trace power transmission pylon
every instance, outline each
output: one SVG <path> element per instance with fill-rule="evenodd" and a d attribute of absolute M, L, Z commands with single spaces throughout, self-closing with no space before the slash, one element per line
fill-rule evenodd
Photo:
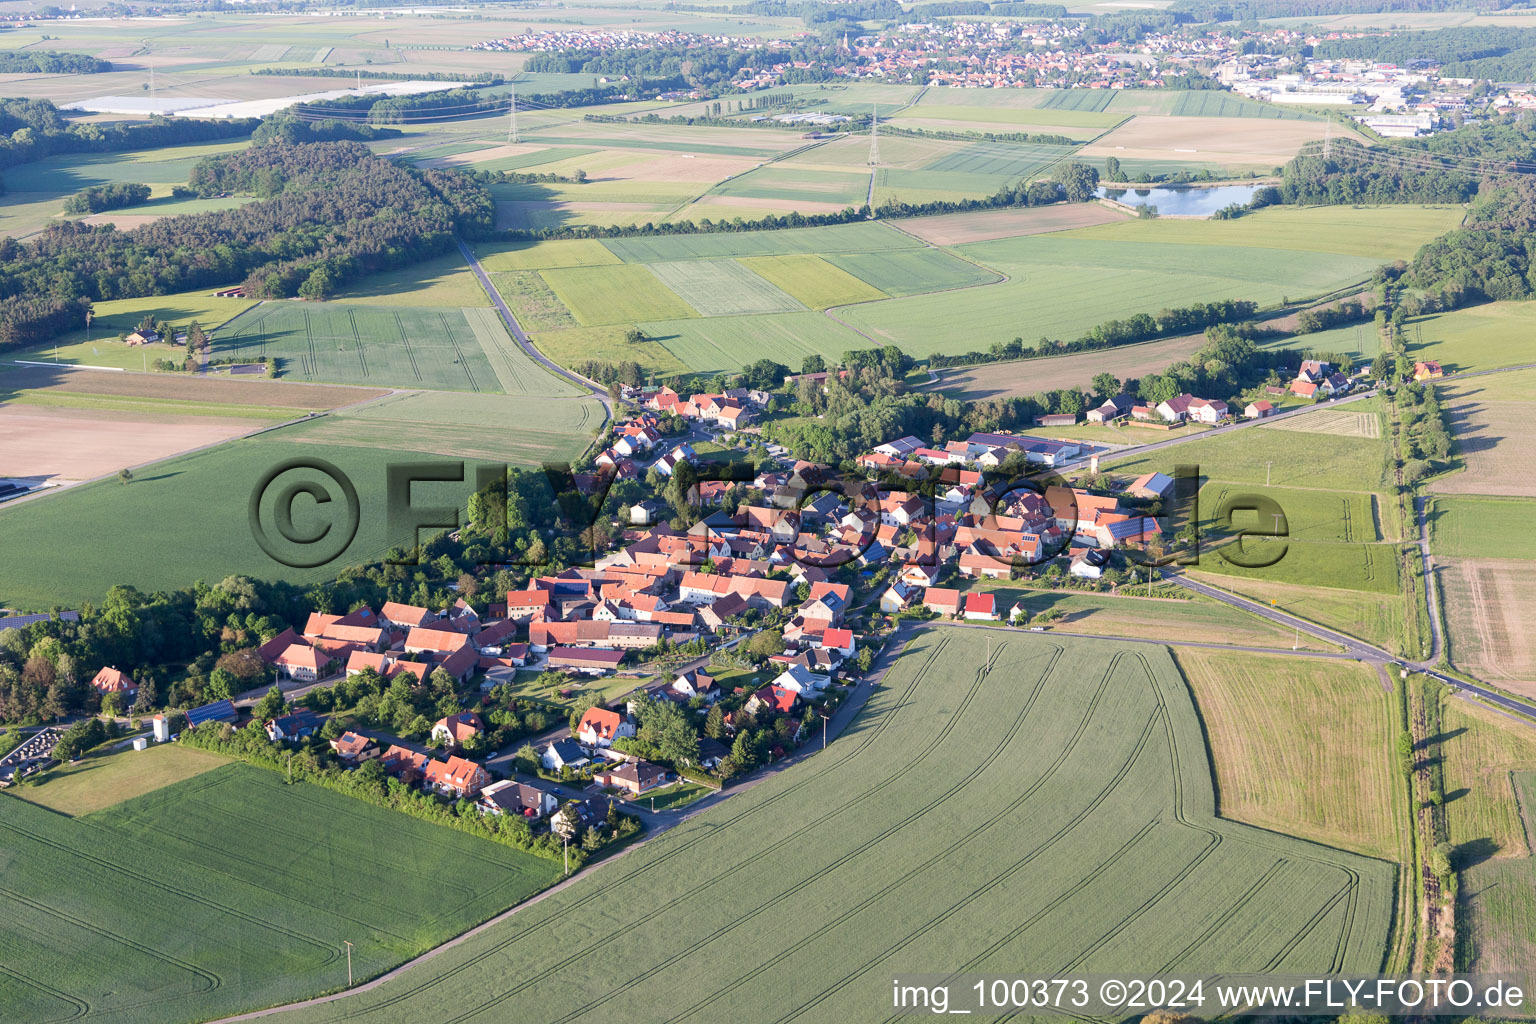
<path fill-rule="evenodd" d="M 878 103 L 873 105 L 871 129 L 871 142 L 868 160 L 870 167 L 879 165 L 878 132 Z"/>
<path fill-rule="evenodd" d="M 507 144 L 514 145 L 518 144 L 517 129 L 517 104 L 514 84 L 510 88 L 509 121 Z"/>

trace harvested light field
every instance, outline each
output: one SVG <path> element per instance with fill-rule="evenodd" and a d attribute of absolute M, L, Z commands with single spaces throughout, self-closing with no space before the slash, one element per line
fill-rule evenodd
<path fill-rule="evenodd" d="M 554 269 L 540 272 L 546 283 L 582 326 L 592 326 L 695 316 L 696 312 L 684 299 L 669 288 L 647 266 L 618 265 Z"/>
<path fill-rule="evenodd" d="M 474 307 L 491 305 L 490 299 L 459 252 L 455 251 L 449 254 L 417 262 L 398 269 L 351 280 L 331 297 L 332 302 L 371 305 L 422 307 Z"/>
<path fill-rule="evenodd" d="M 263 427 L 264 423 L 250 419 L 59 407 L 43 407 L 0 403 L 0 477 L 44 478 L 55 484 L 74 483 L 112 474 L 125 467 L 153 462 L 199 447 L 224 441 Z"/>
<path fill-rule="evenodd" d="M 1462 471 L 1431 482 L 1429 490 L 1446 494 L 1480 494 L 1536 498 L 1536 478 L 1530 471 L 1536 463 L 1536 438 L 1531 429 L 1536 419 L 1536 371 L 1520 371 L 1496 376 L 1448 383 L 1438 389 L 1455 438 L 1457 453 L 1465 466 Z"/>
<path fill-rule="evenodd" d="M 1096 373 L 1109 372 L 1122 379 L 1139 378 L 1162 371 L 1174 362 L 1186 359 L 1206 343 L 1204 336 L 1197 334 L 1096 351 L 1026 360 L 1016 360 L 939 372 L 939 382 L 932 387 L 947 395 L 971 402 L 991 398 L 1032 396 L 1042 391 L 1075 387 L 1081 390 Z M 1143 430 L 1134 436 L 1141 440 L 1150 435 Z"/>
<path fill-rule="evenodd" d="M 1530 626 L 1536 619 L 1536 578 L 1531 561 L 1518 559 L 1437 558 L 1438 578 L 1446 607 L 1450 661 L 1479 678 L 1530 697 L 1536 697 L 1536 634 Z"/>
<path fill-rule="evenodd" d="M 720 316 L 799 311 L 806 307 L 769 281 L 734 260 L 700 260 L 696 261 L 658 263 L 648 267 L 659 279 L 703 316 Z"/>
<path fill-rule="evenodd" d="M 741 260 L 742 264 L 761 277 L 775 285 L 808 307 L 817 309 L 889 297 L 885 293 L 816 255 L 804 254 L 752 257 Z"/>
<path fill-rule="evenodd" d="M 341 987 L 347 976 L 345 940 L 353 943 L 352 967 L 359 980 L 380 973 L 540 890 L 560 876 L 558 864 L 302 783 L 289 787 L 277 773 L 232 763 L 76 820 L 4 795 L 0 821 L 7 857 L 4 889 L 0 889 L 0 945 L 7 950 L 4 995 L 8 1019 L 39 1022 L 82 1015 L 129 1024 L 174 1024 L 255 1009 Z"/>
<path fill-rule="evenodd" d="M 1067 963 L 1084 972 L 1241 969 L 1375 971 L 1383 958 L 1393 899 L 1391 865 L 1216 818 L 1208 759 L 1187 690 L 1167 653 L 1154 648 L 994 633 L 989 667 L 982 633 L 939 628 L 926 631 L 903 654 L 850 731 L 822 753 L 681 824 L 633 852 L 375 991 L 278 1016 L 274 1023 L 335 1021 L 344 1013 L 380 1023 L 493 1016 L 513 1004 L 527 1019 L 768 1022 L 782 1019 L 865 1020 L 889 999 L 890 977 L 914 970 L 998 971 L 1022 963 Z"/>
<path fill-rule="evenodd" d="M 1530 843 L 1536 835 L 1536 746 L 1530 726 L 1467 700 L 1449 699 L 1444 702 L 1443 722 L 1446 739 L 1443 744 L 1447 820 L 1462 872 L 1457 930 L 1465 934 L 1470 962 L 1465 969 L 1525 976 L 1528 986 L 1536 959 L 1536 863 Z"/>
<path fill-rule="evenodd" d="M 1371 667 L 1354 662 L 1179 648 L 1174 655 L 1192 689 L 1212 752 L 1217 782 L 1218 812 L 1224 817 L 1389 860 L 1405 859 L 1407 834 L 1406 795 L 1392 764 L 1392 745 L 1397 732 L 1396 705 Z"/>
<path fill-rule="evenodd" d="M 76 763 L 52 769 L 38 784 L 14 791 L 22 799 L 70 816 L 89 814 L 196 776 L 229 763 L 226 757 L 192 747 L 168 743 L 152 745 L 144 751 L 135 751 L 128 747 L 93 752 Z"/>
<path fill-rule="evenodd" d="M 1080 150 L 1084 158 L 1115 156 L 1121 159 L 1177 159 L 1221 164 L 1229 167 L 1269 170 L 1291 159 L 1305 143 L 1325 137 L 1328 122 L 1283 118 L 1183 117 L 1136 116 Z M 1108 112 L 1112 124 L 1118 116 Z"/>
<path fill-rule="evenodd" d="M 1337 436 L 1376 439 L 1381 436 L 1381 415 L 1373 411 L 1358 411 L 1350 407 L 1315 411 L 1304 416 L 1291 417 L 1266 425 L 1274 430 L 1332 434 Z"/>
<path fill-rule="evenodd" d="M 1095 203 L 1074 203 L 1053 206 L 947 214 L 907 219 L 893 222 L 902 229 L 935 245 L 951 245 L 1082 228 L 1126 219 L 1127 214 L 1112 207 Z"/>

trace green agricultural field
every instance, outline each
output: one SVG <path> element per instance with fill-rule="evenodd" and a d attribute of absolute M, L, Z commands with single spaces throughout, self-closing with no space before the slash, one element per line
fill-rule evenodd
<path fill-rule="evenodd" d="M 82 1015 L 127 1024 L 175 1024 L 260 1008 L 345 986 L 349 941 L 354 975 L 360 980 L 389 969 L 535 893 L 560 877 L 559 864 L 303 783 L 288 787 L 277 773 L 233 763 L 75 820 L 0 794 L 0 835 L 5 835 L 6 871 L 0 894 L 0 948 L 6 949 L 3 995 L 8 1020 L 43 1021 Z"/>
<path fill-rule="evenodd" d="M 323 418 L 176 457 L 138 471 L 128 486 L 109 480 L 74 487 L 35 501 L 0 508 L 0 534 L 6 537 L 6 572 L 0 576 L 0 606 L 35 610 L 99 600 L 113 584 L 128 584 L 149 593 L 236 574 L 308 584 L 333 578 L 341 568 L 380 560 L 392 546 L 411 538 L 391 535 L 387 527 L 387 467 L 401 461 L 401 453 L 393 448 L 320 443 L 311 430 L 336 430 Z M 317 535 L 329 525 L 341 539 L 350 520 L 340 486 L 320 472 L 291 470 L 265 492 L 260 521 L 278 553 L 290 562 L 328 558 L 316 567 L 289 568 L 257 545 L 249 518 L 249 503 L 257 483 L 267 474 L 297 458 L 315 457 L 333 464 L 353 483 L 359 498 L 356 534 L 338 554 L 333 540 L 318 550 L 285 544 L 273 524 L 273 507 L 287 483 L 315 482 L 332 500 L 325 505 L 301 495 L 294 501 L 294 529 L 301 535 Z M 464 483 L 416 483 L 412 491 L 415 505 L 466 508 L 477 466 L 471 460 Z M 456 428 L 467 444 L 516 446 L 520 422 L 508 417 Z M 90 558 L 60 557 L 59 553 L 77 550 L 83 538 L 99 537 L 124 521 L 134 522 L 133 543 L 96 545 Z M 571 458 L 578 454 L 588 439 L 565 435 Z M 376 436 L 392 441 L 399 439 L 383 424 Z M 197 527 L 189 530 L 185 518 L 195 510 Z M 512 453 L 502 448 L 493 462 Z"/>
<path fill-rule="evenodd" d="M 1407 354 L 1416 360 L 1437 360 L 1449 372 L 1473 371 L 1536 362 L 1536 305 L 1519 302 L 1496 302 L 1410 320 L 1405 328 Z"/>
<path fill-rule="evenodd" d="M 1258 580 L 1395 595 L 1400 591 L 1399 558 L 1403 548 L 1393 544 L 1351 544 L 1294 540 L 1279 541 L 1244 538 L 1241 553 L 1233 546 L 1206 546 L 1202 551 L 1198 567 L 1205 572 Z M 1251 568 L 1236 564 L 1233 559 L 1254 563 L 1270 562 L 1274 564 Z"/>
<path fill-rule="evenodd" d="M 1347 355 L 1353 358 L 1358 366 L 1370 365 L 1381 353 L 1381 333 L 1370 320 L 1359 323 L 1303 335 L 1277 337 L 1273 340 L 1257 342 L 1257 347 L 1270 350 L 1282 349 L 1295 350 L 1299 349 L 1342 356 Z"/>
<path fill-rule="evenodd" d="M 1187 570 L 1192 579 L 1233 592 L 1300 618 L 1346 634 L 1385 649 L 1395 651 L 1402 643 L 1405 627 L 1406 600 L 1403 594 L 1325 588 L 1211 573 L 1193 569 Z M 1210 569 L 1210 559 L 1219 557 L 1202 555 L 1202 569 Z M 1299 637 L 1305 644 L 1306 634 Z"/>
<path fill-rule="evenodd" d="M 1102 111 L 1106 109 L 1117 94 L 1113 90 L 1095 89 L 1072 89 L 1068 90 L 1052 90 L 1039 104 L 1042 108 L 1084 111 Z"/>
<path fill-rule="evenodd" d="M 235 318 L 255 305 L 253 300 L 216 298 L 204 290 L 177 294 L 98 302 L 93 305 L 95 316 L 88 332 L 84 323 L 48 344 L 8 351 L 8 358 L 139 369 L 158 358 L 185 359 L 185 349 L 164 344 L 130 347 L 118 340 L 119 336 L 133 332 L 146 314 L 183 329 L 195 320 L 209 331 Z"/>
<path fill-rule="evenodd" d="M 1056 612 L 1061 616 L 1050 629 L 1070 633 L 1146 639 L 1170 643 L 1218 643 L 1290 649 L 1295 642 L 1293 635 L 1268 620 L 1213 600 L 1201 598 L 1187 600 L 1171 595 L 1166 598 L 1144 598 L 1057 589 L 1036 589 L 1015 584 L 977 583 L 975 589 L 994 592 L 1003 612 L 1008 612 L 1018 603 L 1033 617 L 1045 612 Z M 1332 651 L 1338 648 L 1314 638 L 1301 637 L 1304 650 Z"/>
<path fill-rule="evenodd" d="M 79 761 L 52 769 L 28 787 L 16 789 L 15 795 L 29 802 L 75 817 L 102 810 L 121 802 L 196 776 L 229 763 L 225 756 L 179 744 L 157 744 L 143 751 L 135 751 L 124 745 L 111 744 L 83 756 Z"/>
<path fill-rule="evenodd" d="M 878 222 L 860 221 L 847 224 L 807 228 L 607 239 L 605 245 L 627 263 L 654 263 L 662 261 L 804 253 L 880 252 L 892 249 L 920 248 L 923 242 Z"/>
<path fill-rule="evenodd" d="M 1248 299 L 1263 303 L 1329 291 L 1365 278 L 1377 261 L 1359 257 L 1277 249 L 1150 243 L 1135 245 L 1073 237 L 1061 232 L 958 245 L 953 251 L 1009 276 L 1005 282 L 968 292 L 964 319 L 955 318 L 953 295 L 913 295 L 848 310 L 848 323 L 882 343 L 895 343 L 914 356 L 982 350 L 1015 337 L 1073 339 L 1105 320 L 1220 299 Z"/>
<path fill-rule="evenodd" d="M 1428 512 L 1434 554 L 1449 557 L 1484 558 L 1536 558 L 1536 538 L 1532 532 L 1532 501 L 1528 498 L 1506 498 L 1451 495 L 1432 495 Z"/>
<path fill-rule="evenodd" d="M 475 250 L 486 272 L 503 272 L 606 265 L 620 263 L 620 259 L 600 241 L 593 239 L 574 239 L 531 242 L 480 243 Z"/>
<path fill-rule="evenodd" d="M 531 333 L 530 337 L 534 344 L 545 356 L 558 364 L 569 367 L 586 360 L 595 360 L 615 363 L 635 361 L 644 371 L 664 378 L 689 372 L 689 368 L 660 342 L 654 340 L 636 344 L 627 340 L 628 325 L 609 325 L 598 327 L 580 327 Z M 672 323 L 693 324 L 697 320 L 683 320 Z"/>
<path fill-rule="evenodd" d="M 1000 279 L 1000 274 L 936 248 L 926 248 L 882 253 L 858 253 L 838 254 L 827 257 L 828 261 L 864 281 L 871 286 L 893 296 L 903 296 L 997 283 Z"/>
<path fill-rule="evenodd" d="M 1376 972 L 1383 963 L 1393 900 L 1392 865 L 1218 818 L 1203 736 L 1183 680 L 1165 650 L 1059 638 L 935 628 L 913 640 L 851 729 L 825 751 L 682 823 L 631 853 L 375 991 L 277 1016 L 276 1024 L 365 1018 L 378 1024 L 448 1018 L 483 1019 L 515 1006 L 526 1019 L 660 1021 L 866 1020 L 888 1014 L 891 977 L 919 971 L 1016 972 L 1021 964 L 1065 964 L 1082 973 L 1229 970 Z"/>
<path fill-rule="evenodd" d="M 1238 510 L 1265 500 L 1272 501 L 1283 514 L 1282 524 L 1286 535 L 1299 540 L 1371 543 L 1384 539 L 1380 527 L 1379 498 L 1376 494 L 1262 486 L 1211 481 L 1202 488 L 1199 497 L 1203 535 L 1215 541 L 1222 533 L 1220 519 L 1227 512 L 1230 532 L 1234 534 L 1247 530 L 1273 532 L 1277 525 L 1272 517 L 1260 517 L 1257 512 Z"/>
<path fill-rule="evenodd" d="M 520 325 L 527 331 L 559 330 L 578 326 L 576 320 L 537 271 L 523 271 L 489 273 L 492 283 L 512 311 Z"/>
<path fill-rule="evenodd" d="M 1177 465 L 1195 465 L 1204 478 L 1261 486 L 1268 479 L 1274 486 L 1331 488 L 1348 492 L 1381 485 L 1385 444 L 1379 439 L 1277 429 L 1265 424 L 1203 438 L 1126 461 L 1105 462 L 1118 475 L 1132 477 L 1156 470 L 1170 473 Z M 1362 412 L 1380 409 L 1375 398 L 1345 405 L 1348 410 Z"/>
<path fill-rule="evenodd" d="M 1378 262 L 1411 258 L 1423 244 L 1458 226 L 1466 213 L 1457 205 L 1396 204 L 1381 206 L 1274 206 L 1230 220 L 1171 219 L 1123 220 L 1062 232 L 1060 237 L 1195 245 L 1240 246 L 1357 256 Z"/>
<path fill-rule="evenodd" d="M 599 403 L 588 399 L 418 392 L 397 394 L 303 424 L 283 436 L 296 443 L 394 449 L 491 462 L 503 461 L 519 466 L 534 466 L 549 462 L 574 461 L 592 441 L 605 416 Z"/>
<path fill-rule="evenodd" d="M 890 297 L 883 292 L 816 255 L 793 254 L 791 255 L 754 257 L 741 260 L 742 264 L 810 308 L 818 309 Z"/>
<path fill-rule="evenodd" d="M 552 269 L 540 272 L 545 282 L 581 325 L 592 326 L 695 316 L 696 312 L 683 298 L 667 287 L 648 266 L 616 265 Z"/>
<path fill-rule="evenodd" d="M 699 373 L 735 372 L 758 359 L 769 358 L 798 370 L 805 356 L 816 354 L 835 356 L 852 349 L 868 347 L 867 341 L 822 313 L 799 312 L 755 316 L 698 318 L 640 323 L 640 328 L 652 341 L 663 346 L 692 371 Z"/>
<path fill-rule="evenodd" d="M 799 311 L 806 307 L 769 281 L 734 260 L 700 260 L 696 261 L 676 261 L 653 264 L 648 267 L 660 280 L 704 316 L 718 316 Z"/>
<path fill-rule="evenodd" d="M 966 145 L 963 149 L 943 156 L 925 166 L 923 170 L 931 172 L 999 175 L 1011 178 L 1023 178 L 1053 165 L 1071 155 L 1072 147 L 1039 144 L 987 142 L 974 142 Z"/>
<path fill-rule="evenodd" d="M 1316 120 L 1316 116 L 1299 111 L 1245 99 L 1223 91 L 1188 90 L 1178 94 L 1170 112 L 1175 116 L 1204 117 L 1247 117 Z"/>
<path fill-rule="evenodd" d="M 768 164 L 726 181 L 712 190 L 714 194 L 761 199 L 833 203 L 842 206 L 861 206 L 867 195 L 869 175 L 818 170 L 803 170 L 776 164 Z"/>
<path fill-rule="evenodd" d="M 503 386 L 469 319 L 470 310 L 267 301 L 240 316 L 214 335 L 213 358 L 276 357 L 282 377 L 299 380 L 496 392 Z"/>
<path fill-rule="evenodd" d="M 331 297 L 331 301 L 369 305 L 443 307 L 491 306 L 491 302 L 477 278 L 458 252 L 454 252 L 382 273 L 369 275 L 349 282 Z"/>
<path fill-rule="evenodd" d="M 4 181 L 9 192 L 41 192 L 65 195 L 96 185 L 116 183 L 173 184 L 185 183 L 196 163 L 204 157 L 237 151 L 248 146 L 247 140 L 159 148 L 121 153 L 79 153 L 65 154 L 8 168 Z"/>

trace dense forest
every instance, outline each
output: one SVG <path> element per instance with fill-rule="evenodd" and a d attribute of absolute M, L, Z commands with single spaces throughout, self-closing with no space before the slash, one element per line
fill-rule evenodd
<path fill-rule="evenodd" d="M 524 67 L 529 72 L 578 73 L 649 80 L 666 79 L 677 81 L 678 86 L 707 87 L 727 85 L 741 70 L 765 68 L 786 61 L 817 61 L 827 56 L 827 47 L 817 44 L 799 43 L 788 48 L 745 50 L 724 46 L 656 46 L 604 52 L 593 49 L 572 49 L 532 55 Z M 805 76 L 784 79 L 784 85 L 800 81 L 821 81 L 830 76 L 823 68 L 807 68 Z"/>
<path fill-rule="evenodd" d="M 148 185 L 132 183 L 114 183 L 88 187 L 65 200 L 62 208 L 66 214 L 89 214 L 136 205 L 148 200 L 151 190 Z"/>
<path fill-rule="evenodd" d="M 1536 29 L 1511 26 L 1458 26 L 1424 31 L 1402 32 L 1345 39 L 1323 40 L 1314 45 L 1314 55 L 1325 59 L 1356 58 L 1407 66 L 1424 65 L 1461 65 L 1504 56 L 1512 51 L 1536 48 Z M 1457 75 L 1453 77 L 1489 77 L 1485 75 Z"/>
<path fill-rule="evenodd" d="M 1177 0 L 1169 9 L 1185 20 L 1199 22 L 1253 21 L 1278 18 L 1326 17 L 1353 14 L 1377 14 L 1480 10 L 1495 11 L 1524 5 L 1525 0 L 1478 0 L 1470 3 L 1466 0 Z"/>
<path fill-rule="evenodd" d="M 235 209 L 164 218 L 129 231 L 77 223 L 54 224 L 33 241 L 0 241 L 0 345 L 32 344 L 78 323 L 88 302 L 183 291 L 242 279 L 251 297 L 323 297 L 347 279 L 419 261 L 450 249 L 455 229 L 473 237 L 491 230 L 495 208 L 487 190 L 466 175 L 402 168 L 354 142 L 322 142 L 297 146 L 275 143 L 203 160 L 193 169 L 188 187 L 199 196 L 211 196 L 226 192 L 252 194 L 263 200 Z"/>
<path fill-rule="evenodd" d="M 1371 149 L 1349 140 L 1332 140 L 1324 156 L 1324 143 L 1310 143 L 1282 169 L 1282 183 L 1278 188 L 1281 203 L 1291 204 L 1422 203 L 1468 202 L 1478 191 L 1478 179 L 1474 174 L 1407 154 L 1399 155 L 1385 149 Z"/>
<path fill-rule="evenodd" d="M 43 73 L 48 74 L 89 74 L 110 72 L 113 68 L 112 63 L 88 55 L 45 50 L 5 50 L 0 52 L 0 73 L 9 74 Z"/>
<path fill-rule="evenodd" d="M 82 152 L 116 152 L 249 136 L 261 121 L 255 118 L 212 120 L 155 117 L 146 123 L 68 123 L 49 100 L 8 98 L 0 100 L 0 169 L 60 154 Z"/>

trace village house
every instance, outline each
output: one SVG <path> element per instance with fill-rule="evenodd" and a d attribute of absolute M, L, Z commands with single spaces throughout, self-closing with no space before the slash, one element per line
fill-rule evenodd
<path fill-rule="evenodd" d="M 474 797 L 486 785 L 491 781 L 489 775 L 483 767 L 476 763 L 457 756 L 450 756 L 444 761 L 429 759 L 421 769 L 423 786 L 439 795 L 459 799 Z"/>
<path fill-rule="evenodd" d="M 113 667 L 103 667 L 93 679 L 91 684 L 93 688 L 102 694 L 115 693 L 130 699 L 137 693 L 137 685 L 129 676 Z"/>
<path fill-rule="evenodd" d="M 996 621 L 998 617 L 996 610 L 996 596 L 991 593 L 970 593 L 965 595 L 964 608 L 964 619 L 969 620 Z"/>
<path fill-rule="evenodd" d="M 562 739 L 551 742 L 541 754 L 541 763 L 544 768 L 553 771 L 559 771 L 567 767 L 578 769 L 590 763 L 590 760 L 577 742 L 571 739 Z"/>
<path fill-rule="evenodd" d="M 494 815 L 511 814 L 534 820 L 542 818 L 554 812 L 559 806 L 558 799 L 551 793 L 530 785 L 509 780 L 503 780 L 488 785 L 480 790 L 477 806 L 482 814 Z"/>
<path fill-rule="evenodd" d="M 285 715 L 277 717 L 266 722 L 264 728 L 269 740 L 275 743 L 279 742 L 290 743 L 307 739 L 320 729 L 324 722 L 323 718 L 307 708 L 298 708 Z"/>
<path fill-rule="evenodd" d="M 644 761 L 631 761 L 609 770 L 595 773 L 593 778 L 597 785 L 622 789 L 633 795 L 637 796 L 666 784 L 672 779 L 672 775 L 664 769 Z"/>
<path fill-rule="evenodd" d="M 586 675 L 604 675 L 617 669 L 624 656 L 625 651 L 602 648 L 551 647 L 547 656 L 547 664 L 552 669 L 564 668 Z"/>
<path fill-rule="evenodd" d="M 427 624 L 437 618 L 436 614 L 425 608 L 391 602 L 387 602 L 381 607 L 379 618 L 383 623 L 398 630 L 403 630 Z"/>
<path fill-rule="evenodd" d="M 942 616 L 953 616 L 958 614 L 960 606 L 960 594 L 958 590 L 950 588 L 929 587 L 924 594 L 924 605 L 926 609 Z"/>
<path fill-rule="evenodd" d="M 1413 380 L 1418 381 L 1442 378 L 1444 371 L 1440 363 L 1430 360 L 1416 362 L 1414 363 Z"/>
<path fill-rule="evenodd" d="M 595 707 L 587 710 L 579 723 L 575 735 L 585 747 L 610 747 L 615 739 L 635 736 L 635 726 L 625 715 L 603 708 Z"/>
<path fill-rule="evenodd" d="M 356 765 L 366 760 L 375 759 L 380 756 L 380 751 L 375 741 L 371 738 L 348 730 L 340 736 L 329 741 L 329 746 L 337 758 L 350 765 Z"/>
<path fill-rule="evenodd" d="M 712 702 L 718 699 L 721 691 L 714 678 L 696 669 L 681 673 L 670 685 L 671 690 L 688 699 L 700 697 Z"/>
<path fill-rule="evenodd" d="M 395 744 L 386 749 L 380 759 L 386 773 L 409 785 L 419 781 L 423 778 L 426 766 L 430 758 L 425 754 L 417 752 L 401 745 Z"/>
<path fill-rule="evenodd" d="M 1244 411 L 1245 418 L 1252 419 L 1258 419 L 1267 418 L 1275 413 L 1274 406 L 1268 400 L 1257 400 L 1246 405 Z"/>
<path fill-rule="evenodd" d="M 433 743 L 441 743 L 450 748 L 461 748 L 468 740 L 484 732 L 484 725 L 479 715 L 473 712 L 466 712 L 443 717 L 433 724 L 430 736 Z"/>

